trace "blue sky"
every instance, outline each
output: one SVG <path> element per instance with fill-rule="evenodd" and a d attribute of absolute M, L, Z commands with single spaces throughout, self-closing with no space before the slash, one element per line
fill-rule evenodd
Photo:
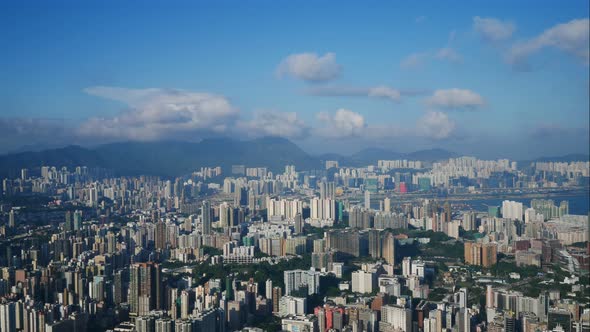
<path fill-rule="evenodd" d="M 0 151 L 16 150 L 23 146 L 57 146 L 71 143 L 88 145 L 127 140 L 196 140 L 213 136 L 253 137 L 275 135 L 288 137 L 312 153 L 329 152 L 351 153 L 362 148 L 377 146 L 405 152 L 419 149 L 439 147 L 477 156 L 523 158 L 588 151 L 589 78 L 588 67 L 588 1 L 514 1 L 337 2 L 253 1 L 189 2 L 91 1 L 85 2 L 5 1 L 0 4 L 0 34 L 3 44 L 0 65 Z"/>

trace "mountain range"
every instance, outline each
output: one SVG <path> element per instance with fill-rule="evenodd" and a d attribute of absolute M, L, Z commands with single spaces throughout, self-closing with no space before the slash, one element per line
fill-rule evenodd
<path fill-rule="evenodd" d="M 110 169 L 117 175 L 154 175 L 171 177 L 189 173 L 202 167 L 211 167 L 220 166 L 227 172 L 236 164 L 252 167 L 266 167 L 274 171 L 282 171 L 287 164 L 293 164 L 298 169 L 309 169 L 324 168 L 323 160 L 337 160 L 346 165 L 364 165 L 375 163 L 379 159 L 418 158 L 426 160 L 447 158 L 455 154 L 442 150 L 430 150 L 418 151 L 411 154 L 402 154 L 391 151 L 373 148 L 360 151 L 350 156 L 333 155 L 312 156 L 287 139 L 276 137 L 265 137 L 257 139 L 244 141 L 225 138 L 206 139 L 197 143 L 173 141 L 151 142 L 123 142 L 106 144 L 91 148 L 76 145 L 39 151 L 18 152 L 0 155 L 0 176 L 18 176 L 21 168 L 36 169 L 43 165 L 73 167 L 82 165 Z"/>
<path fill-rule="evenodd" d="M 457 157 L 458 154 L 442 149 L 421 150 L 409 153 L 402 153 L 380 148 L 368 148 L 347 156 L 332 153 L 315 156 L 308 154 L 291 141 L 278 137 L 266 137 L 252 140 L 238 140 L 226 138 L 207 139 L 196 143 L 175 141 L 147 142 L 122 142 L 105 144 L 90 148 L 72 145 L 65 147 L 0 155 L 0 177 L 17 177 L 21 168 L 36 169 L 43 165 L 60 167 L 65 166 L 70 168 L 82 165 L 112 170 L 115 175 L 152 175 L 168 177 L 180 176 L 205 167 L 221 166 L 227 175 L 233 165 L 244 165 L 248 167 L 266 167 L 275 172 L 283 170 L 285 165 L 292 164 L 301 170 L 323 168 L 325 160 L 337 160 L 341 165 L 352 166 L 362 166 L 375 163 L 381 159 L 396 159 L 419 160 L 429 162 Z M 589 160 L 587 155 L 569 155 L 562 157 L 540 158 L 537 160 Z"/>

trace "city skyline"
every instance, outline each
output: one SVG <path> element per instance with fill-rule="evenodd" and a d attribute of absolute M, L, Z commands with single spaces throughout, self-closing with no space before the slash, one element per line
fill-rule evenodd
<path fill-rule="evenodd" d="M 457 153 L 490 158 L 504 157 L 519 160 L 588 152 L 588 88 L 589 8 L 587 2 L 561 3 L 547 1 L 508 6 L 508 1 L 484 4 L 427 2 L 405 6 L 377 2 L 373 8 L 347 3 L 306 4 L 258 2 L 245 4 L 225 3 L 153 3 L 143 6 L 135 2 L 102 4 L 63 2 L 31 6 L 4 2 L 0 22 L 8 47 L 0 67 L 5 74 L 1 81 L 0 152 L 80 144 L 86 146 L 118 141 L 194 141 L 214 137 L 248 139 L 265 136 L 284 136 L 313 155 L 328 152 L 349 153 L 373 146 L 403 152 L 440 147 Z"/>
<path fill-rule="evenodd" d="M 0 1 L 0 39 L 2 43 L 0 91 L 0 332 L 590 332 L 590 1 L 373 1 L 113 1 Z"/>

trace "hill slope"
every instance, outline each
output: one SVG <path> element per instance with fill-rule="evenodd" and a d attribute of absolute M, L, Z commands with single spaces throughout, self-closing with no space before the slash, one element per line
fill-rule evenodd
<path fill-rule="evenodd" d="M 320 166 L 319 161 L 306 153 L 293 143 L 283 138 L 268 137 L 247 141 L 242 141 L 227 139 L 208 139 L 198 143 L 180 142 L 127 142 L 106 144 L 93 148 L 86 148 L 74 146 L 37 152 L 25 152 L 0 156 L 0 176 L 16 176 L 21 168 L 36 169 L 42 165 L 75 167 L 81 165 L 111 169 L 118 175 L 137 175 L 141 174 L 165 176 L 176 176 L 188 173 L 202 167 L 211 167 L 220 166 L 227 172 L 233 164 L 241 164 L 253 167 L 260 167 L 265 166 L 274 171 L 281 171 L 286 164 L 294 164 L 299 169 L 305 169 L 316 168 Z"/>

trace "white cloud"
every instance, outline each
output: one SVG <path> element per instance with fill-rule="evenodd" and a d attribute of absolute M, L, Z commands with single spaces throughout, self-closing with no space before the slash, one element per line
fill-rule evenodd
<path fill-rule="evenodd" d="M 288 56 L 280 63 L 277 69 L 277 73 L 280 77 L 285 76 L 289 76 L 306 81 L 314 82 L 327 81 L 335 78 L 339 76 L 342 67 L 336 62 L 336 55 L 333 53 L 327 53 L 321 56 L 315 53 L 301 53 L 299 54 L 293 54 Z"/>
<path fill-rule="evenodd" d="M 462 62 L 463 59 L 461 55 L 454 49 L 450 47 L 446 47 L 438 50 L 435 56 L 435 58 L 442 60 L 446 60 L 453 63 L 458 63 Z"/>
<path fill-rule="evenodd" d="M 308 134 L 309 128 L 304 121 L 299 118 L 295 112 L 260 111 L 254 113 L 253 120 L 238 123 L 237 128 L 248 136 L 278 136 L 295 139 L 304 137 Z"/>
<path fill-rule="evenodd" d="M 406 95 L 409 96 L 415 95 L 421 91 L 414 90 L 402 91 L 395 88 L 382 85 L 368 88 L 362 87 L 331 86 L 315 86 L 308 88 L 304 93 L 315 96 L 328 96 L 335 97 L 333 96 L 354 97 L 365 97 L 385 99 L 396 102 L 400 101 L 402 96 Z"/>
<path fill-rule="evenodd" d="M 405 58 L 401 61 L 400 66 L 403 69 L 416 69 L 420 68 L 424 66 L 429 62 L 433 60 L 438 60 L 447 61 L 451 63 L 460 63 L 463 61 L 463 57 L 451 46 L 447 46 L 431 52 L 419 52 L 411 54 Z M 452 32 L 450 39 L 454 38 Z"/>
<path fill-rule="evenodd" d="M 430 106 L 437 107 L 455 109 L 471 109 L 483 106 L 485 103 L 482 97 L 478 94 L 470 90 L 453 88 L 454 89 L 446 89 L 436 90 L 432 96 L 427 99 L 427 102 Z"/>
<path fill-rule="evenodd" d="M 360 114 L 346 109 L 339 109 L 333 114 L 322 112 L 318 113 L 317 117 L 319 121 L 324 123 L 325 127 L 318 128 L 318 132 L 319 136 L 338 137 L 354 137 L 363 136 L 365 133 L 366 126 L 364 117 Z"/>
<path fill-rule="evenodd" d="M 516 27 L 513 23 L 508 21 L 504 21 L 494 18 L 486 18 L 475 16 L 473 19 L 473 28 L 484 40 L 492 42 L 497 42 L 509 39 L 512 36 L 516 29 Z"/>
<path fill-rule="evenodd" d="M 399 101 L 401 97 L 401 93 L 399 90 L 395 89 L 385 86 L 376 86 L 378 87 L 369 88 L 368 95 L 369 97 L 384 98 L 389 99 L 393 101 Z"/>
<path fill-rule="evenodd" d="M 113 117 L 98 117 L 92 118 L 83 123 L 78 130 L 81 136 L 106 137 L 112 139 L 153 140 L 165 138 L 195 138 L 216 133 L 223 133 L 236 118 L 239 112 L 225 97 L 204 92 L 195 92 L 180 90 L 154 89 L 132 89 L 113 87 L 93 87 L 83 90 L 88 94 L 121 102 L 127 105 L 129 109 Z"/>
<path fill-rule="evenodd" d="M 419 135 L 430 138 L 437 139 L 443 139 L 447 138 L 451 136 L 455 128 L 455 123 L 449 119 L 446 113 L 435 111 L 428 112 L 418 120 L 416 125 L 416 129 Z"/>
<path fill-rule="evenodd" d="M 575 19 L 565 23 L 556 25 L 536 37 L 530 39 L 513 45 L 506 57 L 507 62 L 514 65 L 521 66 L 526 65 L 528 57 L 544 48 L 551 47 L 556 48 L 580 59 L 584 64 L 588 65 L 590 57 L 590 20 L 586 18 L 584 19 Z"/>
<path fill-rule="evenodd" d="M 401 68 L 406 69 L 412 69 L 422 67 L 425 63 L 430 57 L 430 54 L 427 52 L 420 52 L 418 53 L 414 53 L 409 55 L 401 61 L 400 66 Z"/>

